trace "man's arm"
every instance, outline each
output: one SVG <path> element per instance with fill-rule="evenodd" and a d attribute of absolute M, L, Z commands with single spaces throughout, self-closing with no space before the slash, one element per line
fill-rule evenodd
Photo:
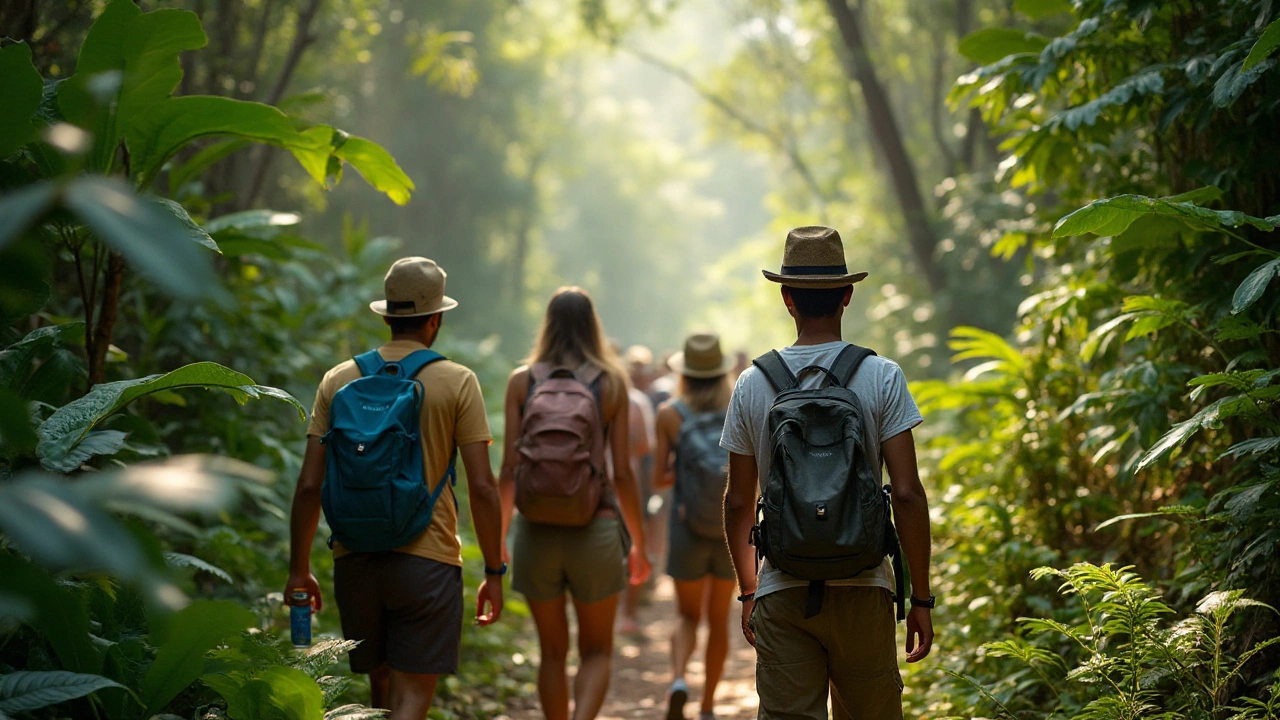
<path fill-rule="evenodd" d="M 911 577 L 910 595 L 924 600 L 930 596 L 929 572 L 931 545 L 927 497 L 919 477 L 912 431 L 907 430 L 883 442 L 881 446 L 892 489 L 892 510 L 902 549 Z M 928 655 L 934 640 L 930 609 L 912 607 L 907 617 L 906 662 L 918 662 Z"/>
<path fill-rule="evenodd" d="M 473 524 L 486 568 L 499 569 L 503 562 L 501 544 L 502 516 L 500 498 L 490 462 L 488 447 L 489 442 L 466 443 L 458 448 L 467 474 L 467 486 Z M 486 625 L 499 620 L 503 605 L 501 576 L 491 576 L 486 573 L 478 594 L 476 617 L 478 624 Z M 489 607 L 485 613 L 487 603 Z"/>
<path fill-rule="evenodd" d="M 755 551 L 750 544 L 751 529 L 755 522 L 755 509 L 758 492 L 758 466 L 754 456 L 735 453 L 729 453 L 729 476 L 724 499 L 724 529 L 740 591 L 744 595 L 753 595 L 757 586 L 756 560 Z M 754 634 L 748 624 L 755 600 L 747 600 L 742 603 L 742 630 L 749 643 L 755 644 Z"/>
<path fill-rule="evenodd" d="M 514 511 L 515 499 L 514 473 L 518 462 L 518 454 L 516 446 L 521 430 L 523 400 L 528 393 L 529 378 L 527 368 L 518 368 L 510 375 L 504 400 L 504 439 L 498 481 L 501 509 L 501 525 L 500 536 L 503 540 L 502 549 L 503 562 L 508 556 L 505 540 Z"/>
<path fill-rule="evenodd" d="M 321 592 L 318 583 L 310 569 L 310 555 L 321 511 L 321 492 L 325 471 L 325 456 L 326 450 L 319 437 L 312 435 L 307 438 L 303 462 L 293 497 L 290 520 L 290 562 L 289 579 L 285 591 L 286 603 L 295 588 L 306 588 L 312 599 L 313 611 L 319 611 L 322 606 Z"/>

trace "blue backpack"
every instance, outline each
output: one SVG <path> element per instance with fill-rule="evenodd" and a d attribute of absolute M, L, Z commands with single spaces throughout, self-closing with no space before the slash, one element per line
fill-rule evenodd
<path fill-rule="evenodd" d="M 424 366 L 445 358 L 432 350 L 417 350 L 398 362 L 385 362 L 376 349 L 353 358 L 363 376 L 338 389 L 330 404 L 330 428 L 320 441 L 327 446 L 325 479 L 322 488 L 322 509 L 333 534 L 330 539 L 355 552 L 383 552 L 393 550 L 415 540 L 430 525 L 435 503 L 447 482 L 456 485 L 455 454 L 445 475 L 431 492 L 425 482 L 420 422 L 423 386 L 415 377 Z"/>

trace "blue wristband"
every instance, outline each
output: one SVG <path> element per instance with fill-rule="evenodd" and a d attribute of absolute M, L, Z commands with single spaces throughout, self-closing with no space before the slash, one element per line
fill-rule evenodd
<path fill-rule="evenodd" d="M 499 569 L 494 569 L 487 566 L 484 567 L 484 574 L 490 576 L 504 576 L 508 570 L 508 565 L 504 562 Z"/>

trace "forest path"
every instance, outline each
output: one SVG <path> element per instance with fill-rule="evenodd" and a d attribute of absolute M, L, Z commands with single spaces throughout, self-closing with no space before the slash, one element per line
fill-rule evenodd
<path fill-rule="evenodd" d="M 650 603 L 639 608 L 638 621 L 641 632 L 633 636 L 617 633 L 612 680 L 599 720 L 662 719 L 666 713 L 665 694 L 670 682 L 669 639 L 676 622 L 673 588 L 670 578 L 663 576 L 658 580 Z M 757 702 L 754 673 L 755 654 L 738 629 L 737 602 L 730 612 L 730 649 L 724 675 L 717 689 L 715 711 L 717 720 L 746 720 L 756 717 Z M 699 647 L 689 665 L 687 676 L 691 691 L 684 716 L 696 720 L 701 700 L 704 669 L 701 650 L 707 633 L 704 626 L 699 634 Z M 537 720 L 542 717 L 535 695 L 511 701 L 506 714 L 512 720 Z M 571 677 L 577 666 L 571 656 Z"/>

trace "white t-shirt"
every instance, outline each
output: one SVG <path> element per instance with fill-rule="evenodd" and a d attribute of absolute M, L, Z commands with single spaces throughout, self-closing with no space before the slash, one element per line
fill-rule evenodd
<path fill-rule="evenodd" d="M 882 466 L 880 450 L 882 442 L 919 425 L 923 419 L 909 391 L 901 369 L 894 361 L 876 356 L 868 356 L 847 385 L 860 399 L 869 417 L 864 426 L 864 441 L 869 463 L 879 477 Z M 728 409 L 720 446 L 732 453 L 756 456 L 761 494 L 770 468 L 767 416 L 777 392 L 758 369 L 752 365 L 739 376 Z M 778 351 L 793 373 L 813 364 L 829 368 L 847 343 L 836 341 L 817 345 L 791 346 Z M 808 586 L 808 582 L 783 573 L 762 559 L 756 598 L 787 588 Z M 882 564 L 853 578 L 827 581 L 828 586 L 875 586 L 894 591 L 891 561 L 887 557 Z M 817 388 L 826 376 L 815 369 L 799 378 L 801 388 Z"/>

